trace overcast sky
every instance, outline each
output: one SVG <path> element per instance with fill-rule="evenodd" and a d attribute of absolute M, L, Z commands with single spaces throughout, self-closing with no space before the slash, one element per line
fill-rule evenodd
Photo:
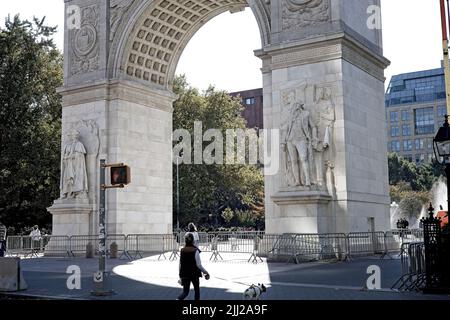
<path fill-rule="evenodd" d="M 230 91 L 237 91 L 262 87 L 260 69 L 261 64 L 258 58 L 254 57 L 253 50 L 260 48 L 261 44 L 258 27 L 251 11 L 247 11 L 234 14 L 225 13 L 217 17 L 204 26 L 192 39 L 185 50 L 178 66 L 177 72 L 186 74 L 189 82 L 193 85 L 203 89 L 212 83 L 218 88 Z M 442 51 L 439 10 L 439 0 L 382 0 L 384 54 L 393 64 L 386 70 L 387 82 L 395 74 L 439 67 L 442 56 Z M 64 0 L 17 0 L 11 1 L 1 0 L 0 11 L 0 18 L 19 13 L 24 18 L 30 18 L 34 15 L 39 17 L 46 16 L 49 25 L 59 25 L 59 31 L 55 38 L 57 46 L 63 48 Z"/>

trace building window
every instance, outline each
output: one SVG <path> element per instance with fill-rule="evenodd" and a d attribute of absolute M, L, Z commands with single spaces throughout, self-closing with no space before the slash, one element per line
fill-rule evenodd
<path fill-rule="evenodd" d="M 391 148 L 390 148 L 392 152 L 399 152 L 400 150 L 400 141 L 391 141 Z"/>
<path fill-rule="evenodd" d="M 403 150 L 406 151 L 412 151 L 413 149 L 413 141 L 411 140 L 404 140 L 403 143 Z"/>
<path fill-rule="evenodd" d="M 401 111 L 402 121 L 405 122 L 409 122 L 411 119 L 411 114 L 410 110 L 403 110 Z"/>
<path fill-rule="evenodd" d="M 426 140 L 426 144 L 428 149 L 433 149 L 433 138 L 427 138 Z"/>
<path fill-rule="evenodd" d="M 425 162 L 425 159 L 428 159 L 429 156 L 426 154 L 416 154 L 415 157 L 415 161 L 416 163 L 420 163 Z"/>
<path fill-rule="evenodd" d="M 410 154 L 405 154 L 407 155 L 403 155 L 403 158 L 408 161 L 411 162 L 413 161 L 413 156 Z"/>
<path fill-rule="evenodd" d="M 256 99 L 253 97 L 251 98 L 246 98 L 245 100 L 245 104 L 248 105 L 254 105 L 256 103 Z"/>
<path fill-rule="evenodd" d="M 400 131 L 398 126 L 394 126 L 392 127 L 391 128 L 391 137 L 398 137 L 400 135 Z"/>
<path fill-rule="evenodd" d="M 434 109 L 433 107 L 430 107 L 426 108 L 414 109 L 415 115 L 415 133 L 419 135 L 424 134 L 430 134 L 434 133 Z"/>
<path fill-rule="evenodd" d="M 425 139 L 415 139 L 415 149 L 418 150 L 422 150 L 424 149 Z"/>
<path fill-rule="evenodd" d="M 395 123 L 399 121 L 398 116 L 398 111 L 394 111 L 390 112 L 390 121 L 391 123 Z"/>
<path fill-rule="evenodd" d="M 411 130 L 411 126 L 409 125 L 403 125 L 402 128 L 402 135 L 405 136 L 411 136 L 412 134 Z"/>
<path fill-rule="evenodd" d="M 446 114 L 447 116 L 447 110 L 446 106 L 438 106 L 438 117 L 443 118 Z"/>

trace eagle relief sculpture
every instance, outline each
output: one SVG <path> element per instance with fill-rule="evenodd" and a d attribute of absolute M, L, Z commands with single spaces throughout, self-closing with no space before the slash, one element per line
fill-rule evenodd
<path fill-rule="evenodd" d="M 283 13 L 283 29 L 286 30 L 322 23 L 328 21 L 330 16 L 329 13 L 329 0 L 284 0 Z"/>

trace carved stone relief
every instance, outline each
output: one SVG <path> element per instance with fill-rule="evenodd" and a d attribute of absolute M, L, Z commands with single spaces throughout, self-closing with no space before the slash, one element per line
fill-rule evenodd
<path fill-rule="evenodd" d="M 329 0 L 283 0 L 282 9 L 283 30 L 289 30 L 322 23 L 327 22 L 330 18 L 330 12 L 329 14 L 330 7 Z"/>
<path fill-rule="evenodd" d="M 62 172 L 61 179 L 61 198 L 88 198 L 92 201 L 95 199 L 97 163 L 100 145 L 99 130 L 97 123 L 93 120 L 80 120 L 72 125 L 65 136 L 66 138 L 63 144 L 65 146 L 63 150 Z M 67 150 L 69 155 L 71 148 L 70 146 L 74 146 L 76 150 L 84 155 L 85 163 L 85 168 L 83 169 L 80 163 L 80 168 L 79 172 L 85 170 L 86 174 L 85 178 L 82 179 L 85 187 L 82 192 L 76 193 L 67 193 L 67 183 L 69 176 L 65 174 L 68 162 L 64 160 L 66 151 Z M 76 141 L 74 141 L 74 136 L 76 137 Z"/>
<path fill-rule="evenodd" d="M 110 41 L 112 41 L 113 40 L 119 26 L 125 15 L 129 9 L 131 5 L 135 0 L 111 0 L 110 5 L 111 10 L 110 13 Z"/>
<path fill-rule="evenodd" d="M 70 60 L 71 64 L 70 71 L 71 75 L 95 71 L 99 68 L 99 44 L 98 40 L 99 10 L 99 6 L 97 5 L 81 8 L 81 25 L 80 29 L 73 29 L 69 31 L 70 33 L 69 37 L 71 50 L 70 51 Z"/>
<path fill-rule="evenodd" d="M 281 130 L 282 157 L 284 176 L 283 187 L 297 187 L 332 191 L 329 182 L 334 180 L 332 176 L 333 165 L 333 143 L 335 116 L 335 108 L 331 86 L 305 84 L 293 89 L 282 91 L 282 105 Z"/>

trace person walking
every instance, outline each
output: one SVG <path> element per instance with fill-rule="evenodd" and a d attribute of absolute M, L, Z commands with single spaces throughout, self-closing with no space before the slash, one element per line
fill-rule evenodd
<path fill-rule="evenodd" d="M 31 237 L 32 245 L 32 253 L 36 253 L 40 251 L 41 249 L 41 239 L 42 239 L 40 230 L 39 229 L 38 225 L 35 225 L 29 235 Z"/>
<path fill-rule="evenodd" d="M 193 235 L 194 242 L 193 243 L 195 247 L 199 248 L 200 241 L 198 231 L 197 233 L 197 229 L 194 223 L 192 223 L 192 222 L 188 224 L 188 232 L 185 234 L 185 238 L 189 233 Z"/>
<path fill-rule="evenodd" d="M 194 287 L 195 295 L 195 300 L 200 300 L 200 283 L 199 279 L 204 275 L 206 280 L 209 280 L 210 276 L 208 272 L 204 269 L 201 263 L 200 254 L 198 248 L 194 244 L 194 236 L 190 233 L 185 234 L 185 246 L 181 250 L 180 256 L 179 271 L 179 275 L 181 283 L 183 287 L 183 291 L 180 295 L 177 300 L 184 300 L 189 294 L 191 281 Z"/>

